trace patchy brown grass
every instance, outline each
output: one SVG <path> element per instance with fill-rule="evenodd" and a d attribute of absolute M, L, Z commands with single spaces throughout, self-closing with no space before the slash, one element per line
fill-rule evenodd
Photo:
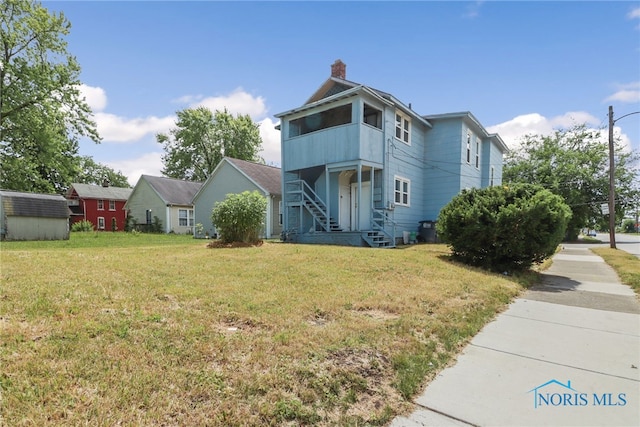
<path fill-rule="evenodd" d="M 210 250 L 199 240 L 174 239 L 136 245 L 117 235 L 118 243 L 63 244 L 15 245 L 3 243 L 0 295 L 0 424 L 14 426 L 39 425 L 212 425 L 227 426 L 298 425 L 383 425 L 412 406 L 409 399 L 457 354 L 460 348 L 522 289 L 513 278 L 490 274 L 447 261 L 448 249 L 442 245 L 418 245 L 399 250 L 300 245 L 267 242 L 257 247 Z"/>
<path fill-rule="evenodd" d="M 630 253 L 616 249 L 601 247 L 603 248 L 591 248 L 592 251 L 603 258 L 616 272 L 619 276 L 622 282 L 632 287 L 635 291 L 637 296 L 640 298 L 640 259 Z"/>

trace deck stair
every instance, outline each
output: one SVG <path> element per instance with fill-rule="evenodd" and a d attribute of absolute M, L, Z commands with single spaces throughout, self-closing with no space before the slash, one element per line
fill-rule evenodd
<path fill-rule="evenodd" d="M 315 229 L 318 225 L 322 231 L 331 232 L 338 232 L 343 231 L 336 220 L 329 216 L 326 204 L 304 180 L 295 180 L 287 183 L 287 193 L 291 198 L 288 203 L 288 206 L 302 206 L 312 215 Z"/>
<path fill-rule="evenodd" d="M 370 230 L 362 233 L 362 238 L 370 247 L 375 248 L 391 248 L 395 247 L 393 240 L 388 237 L 385 233 L 377 230 Z"/>
<path fill-rule="evenodd" d="M 326 231 L 337 232 L 343 231 L 340 226 L 334 218 L 327 216 L 326 212 L 322 210 L 319 204 L 309 199 L 305 199 L 304 204 L 305 208 L 312 214 L 316 223 L 320 224 L 322 228 Z"/>
<path fill-rule="evenodd" d="M 395 246 L 396 222 L 394 221 L 386 210 L 373 208 L 372 211 L 372 231 L 366 232 L 366 237 L 363 233 L 363 239 L 372 247 L 377 247 L 394 248 Z"/>

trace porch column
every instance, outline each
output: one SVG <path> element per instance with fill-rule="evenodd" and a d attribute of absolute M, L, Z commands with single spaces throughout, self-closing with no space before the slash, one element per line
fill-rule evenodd
<path fill-rule="evenodd" d="M 361 162 L 358 162 L 357 169 L 357 184 L 358 188 L 357 201 L 356 215 L 357 219 L 357 231 L 362 231 L 361 228 L 362 218 L 361 220 L 362 192 L 362 166 Z"/>
<path fill-rule="evenodd" d="M 371 209 L 369 209 L 369 216 L 372 217 L 372 210 L 375 206 L 374 202 L 375 194 L 375 187 L 374 176 L 375 170 L 373 166 L 371 166 L 370 169 L 370 176 L 371 194 L 370 205 Z"/>
<path fill-rule="evenodd" d="M 327 212 L 326 211 L 327 221 L 327 228 L 330 233 L 331 229 L 329 225 L 330 221 L 329 221 L 331 209 L 330 211 L 330 199 L 331 201 L 330 192 L 330 174 L 329 169 L 327 165 L 325 165 L 325 182 L 326 190 L 325 201 Z"/>

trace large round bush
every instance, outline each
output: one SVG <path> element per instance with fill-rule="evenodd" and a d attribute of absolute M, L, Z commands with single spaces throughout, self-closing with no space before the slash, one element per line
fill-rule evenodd
<path fill-rule="evenodd" d="M 562 198 L 539 186 L 528 184 L 518 184 L 513 186 L 498 186 L 479 189 L 464 190 L 441 210 L 437 224 L 437 231 L 441 239 L 451 246 L 454 257 L 468 264 L 496 271 L 524 270 L 552 255 L 564 237 L 568 222 L 571 217 L 571 211 Z"/>
<path fill-rule="evenodd" d="M 264 223 L 267 205 L 267 200 L 263 195 L 256 191 L 251 192 L 245 191 L 239 194 L 228 194 L 225 200 L 217 203 L 213 209 L 211 219 L 220 235 L 222 241 L 226 243 L 236 242 L 255 243 L 259 241 L 259 237 Z"/>

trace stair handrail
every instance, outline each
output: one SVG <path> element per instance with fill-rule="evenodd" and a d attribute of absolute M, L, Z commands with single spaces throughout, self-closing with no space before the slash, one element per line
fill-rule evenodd
<path fill-rule="evenodd" d="M 391 242 L 395 245 L 395 241 L 396 227 L 397 223 L 391 218 L 386 210 L 380 209 L 372 208 L 372 225 L 374 229 L 380 231 L 390 238 Z M 386 224 L 390 224 L 393 231 L 391 235 L 387 230 Z M 379 215 L 379 218 L 376 218 L 376 215 Z"/>
<path fill-rule="evenodd" d="M 326 205 L 313 189 L 303 180 L 300 180 L 302 184 L 302 193 L 304 198 L 309 201 L 319 210 L 323 213 L 326 218 L 328 218 L 327 208 Z M 309 192 L 313 197 L 313 198 L 309 196 Z"/>
<path fill-rule="evenodd" d="M 300 201 L 313 216 L 315 221 L 319 223 L 322 228 L 326 231 L 330 231 L 330 219 L 328 214 L 326 205 L 323 201 L 305 180 L 296 180 L 294 181 L 289 181 L 287 184 L 299 185 L 298 190 L 292 191 L 301 194 L 301 200 Z M 310 207 L 305 203 L 308 202 L 318 211 L 320 215 L 316 215 L 316 213 L 311 211 Z"/>

